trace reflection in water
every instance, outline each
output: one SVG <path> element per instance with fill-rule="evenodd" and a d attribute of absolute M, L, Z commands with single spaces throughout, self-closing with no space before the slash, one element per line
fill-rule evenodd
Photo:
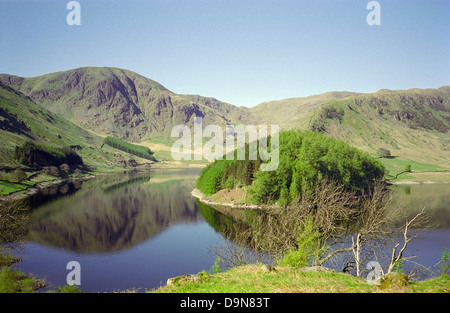
<path fill-rule="evenodd" d="M 423 184 L 401 185 L 393 186 L 393 190 L 401 191 L 397 193 L 398 200 L 397 202 L 409 212 L 409 217 L 412 217 L 418 213 L 425 207 L 425 211 L 432 214 L 433 226 L 439 228 L 443 228 L 450 229 L 450 183 L 434 183 L 432 184 Z"/>
<path fill-rule="evenodd" d="M 196 210 L 195 199 L 190 196 L 194 181 L 191 175 L 183 176 L 177 175 L 171 176 L 166 173 L 159 175 L 152 172 L 143 174 L 109 175 L 84 183 L 82 188 L 77 192 L 50 202 L 34 210 L 33 216 L 35 221 L 29 231 L 28 239 L 38 243 L 82 253 L 89 253 L 112 252 L 131 247 L 159 233 L 170 225 L 182 221 L 195 221 L 201 217 Z"/>
<path fill-rule="evenodd" d="M 46 196 L 34 199 L 33 222 L 22 248 L 15 251 L 23 260 L 19 266 L 26 273 L 33 273 L 55 286 L 66 285 L 66 266 L 69 261 L 76 260 L 82 265 L 82 290 L 89 292 L 124 290 L 128 288 L 155 288 L 164 283 L 169 277 L 209 270 L 214 263 L 215 257 L 211 255 L 211 247 L 225 237 L 247 246 L 253 246 L 250 238 L 240 241 L 251 229 L 255 222 L 255 211 L 222 209 L 218 210 L 197 202 L 190 194 L 200 170 L 153 170 L 149 173 L 113 175 L 104 175 L 78 185 L 49 189 Z M 402 203 L 411 203 L 411 210 L 417 212 L 425 204 L 436 213 L 439 220 L 444 221 L 442 228 L 426 232 L 413 240 L 407 250 L 416 255 L 425 255 L 428 259 L 413 259 L 422 264 L 436 264 L 450 239 L 449 206 L 449 183 L 444 186 L 438 185 L 411 185 L 407 196 L 401 189 L 405 199 Z"/>
<path fill-rule="evenodd" d="M 447 248 L 450 241 L 450 184 L 418 184 L 405 186 L 393 186 L 393 189 L 403 191 L 394 195 L 394 203 L 405 209 L 409 220 L 413 217 L 424 207 L 432 216 L 431 225 L 432 229 L 420 230 L 409 230 L 408 236 L 418 235 L 409 243 L 404 255 L 406 257 L 418 257 L 413 259 L 416 263 L 408 263 L 403 266 L 422 279 L 427 277 L 432 272 L 437 270 L 434 266 L 440 259 L 442 252 Z M 265 223 L 265 218 L 255 218 L 255 214 L 264 215 L 260 212 L 247 210 L 234 210 L 227 208 L 213 208 L 198 201 L 197 205 L 205 219 L 214 229 L 225 237 L 242 246 L 253 249 L 257 247 L 265 251 L 271 251 L 271 247 L 263 241 L 265 237 L 275 238 L 267 235 L 267 231 L 272 231 L 276 227 L 266 227 L 260 223 Z M 403 235 L 390 238 L 383 238 L 386 242 L 385 246 L 380 244 L 377 251 L 380 263 L 383 256 L 389 258 L 393 246 L 397 243 L 403 244 Z M 349 253 L 339 255 L 339 260 L 332 260 L 324 265 L 340 271 L 347 261 L 352 259 L 353 255 Z M 374 258 L 374 250 L 371 246 L 366 253 L 369 261 Z M 342 244 L 341 248 L 351 246 L 351 240 Z M 425 271 L 418 264 L 428 267 L 429 271 Z M 259 229 L 263 229 L 266 234 L 260 234 Z M 255 239 L 255 234 L 260 238 Z M 287 240 L 283 238 L 283 242 Z"/>

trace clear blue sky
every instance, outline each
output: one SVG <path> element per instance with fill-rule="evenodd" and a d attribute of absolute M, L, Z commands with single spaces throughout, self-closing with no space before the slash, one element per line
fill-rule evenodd
<path fill-rule="evenodd" d="M 304 96 L 337 90 L 372 92 L 382 89 L 437 88 L 450 83 L 450 1 L 380 0 L 381 14 L 381 26 L 369 26 L 366 21 L 368 0 L 122 0 L 81 0 L 81 26 L 69 26 L 66 22 L 68 0 L 36 0 L 32 1 L 0 0 L 0 72 L 28 77 L 85 66 L 108 66 L 128 69 L 155 80 L 174 92 L 210 96 L 229 103 L 251 107 L 265 101 Z"/>

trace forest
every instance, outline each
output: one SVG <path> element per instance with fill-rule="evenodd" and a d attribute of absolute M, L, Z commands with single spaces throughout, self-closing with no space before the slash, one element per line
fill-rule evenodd
<path fill-rule="evenodd" d="M 293 130 L 281 132 L 279 138 L 279 165 L 276 171 L 260 171 L 259 167 L 263 162 L 259 156 L 256 160 L 249 160 L 247 153 L 245 160 L 216 160 L 203 169 L 196 184 L 196 188 L 206 195 L 211 195 L 223 189 L 229 189 L 242 187 L 246 186 L 252 202 L 258 204 L 267 204 L 276 203 L 286 205 L 300 201 L 303 196 L 313 192 L 315 185 L 323 179 L 327 179 L 343 186 L 345 190 L 362 193 L 371 189 L 377 180 L 382 180 L 385 174 L 385 169 L 382 163 L 365 152 L 359 150 L 340 140 L 319 133 L 308 131 Z"/>
<path fill-rule="evenodd" d="M 52 147 L 27 141 L 21 147 L 16 145 L 14 153 L 14 159 L 21 164 L 28 166 L 59 166 L 63 164 L 74 165 L 82 165 L 83 161 L 81 157 L 73 150 L 69 147 L 65 147 L 57 148 Z"/>
<path fill-rule="evenodd" d="M 129 143 L 120 139 L 109 136 L 104 138 L 104 144 L 106 144 L 112 147 L 117 149 L 134 155 L 139 157 L 153 161 L 156 161 L 155 156 L 154 158 L 153 153 L 149 148 Z"/>

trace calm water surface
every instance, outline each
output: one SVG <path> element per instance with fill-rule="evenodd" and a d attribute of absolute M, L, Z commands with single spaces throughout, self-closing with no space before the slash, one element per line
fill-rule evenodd
<path fill-rule="evenodd" d="M 179 275 L 209 270 L 214 263 L 214 257 L 209 251 L 222 237 L 203 218 L 197 207 L 195 199 L 190 194 L 200 170 L 155 170 L 148 173 L 109 175 L 102 176 L 77 186 L 56 187 L 34 199 L 33 222 L 24 243 L 14 252 L 23 259 L 19 267 L 26 273 L 32 273 L 47 280 L 49 289 L 66 284 L 66 277 L 70 271 L 65 268 L 69 261 L 78 261 L 81 266 L 81 289 L 87 292 L 115 291 L 135 288 L 141 291 L 152 289 L 166 283 L 168 278 Z"/>
<path fill-rule="evenodd" d="M 197 273 L 203 270 L 210 270 L 215 260 L 210 250 L 223 238 L 221 231 L 225 225 L 218 225 L 218 212 L 200 207 L 190 194 L 200 170 L 153 170 L 148 173 L 105 175 L 86 182 L 55 187 L 33 198 L 33 222 L 29 229 L 27 237 L 14 254 L 24 259 L 18 265 L 22 271 L 44 278 L 50 289 L 66 284 L 66 278 L 70 271 L 65 267 L 69 261 L 78 261 L 81 266 L 81 289 L 87 292 L 107 292 L 134 289 L 141 291 L 150 290 L 165 284 L 168 278 L 184 274 Z M 421 256 L 417 261 L 430 266 L 438 262 L 444 249 L 450 247 L 450 184 L 422 185 L 400 186 L 404 198 L 403 202 L 411 213 L 418 212 L 425 205 L 436 214 L 437 228 L 420 233 L 419 237 L 411 242 L 408 253 Z"/>

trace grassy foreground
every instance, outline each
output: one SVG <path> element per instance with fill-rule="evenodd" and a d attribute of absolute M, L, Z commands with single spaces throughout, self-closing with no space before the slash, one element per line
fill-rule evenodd
<path fill-rule="evenodd" d="M 335 272 L 331 273 L 325 272 L 306 272 L 296 268 L 290 267 L 276 267 L 276 271 L 264 272 L 260 265 L 247 265 L 228 270 L 224 272 L 212 274 L 208 274 L 205 272 L 199 273 L 201 279 L 192 281 L 184 281 L 161 287 L 153 291 L 156 293 L 378 293 L 382 292 L 395 293 L 448 293 L 450 290 L 450 277 L 446 275 L 418 282 L 411 282 L 407 285 L 402 287 L 396 286 L 384 289 L 374 285 L 370 285 L 365 278 L 359 278 L 348 274 Z"/>

